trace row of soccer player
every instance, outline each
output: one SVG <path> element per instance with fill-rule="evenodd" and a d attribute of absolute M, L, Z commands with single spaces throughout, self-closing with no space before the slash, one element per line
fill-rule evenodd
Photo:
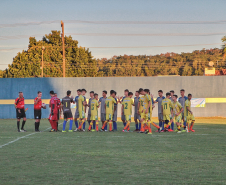
<path fill-rule="evenodd" d="M 177 96 L 173 95 L 173 91 L 167 94 L 166 99 L 163 95 L 163 91 L 159 90 L 159 97 L 154 101 L 150 96 L 150 92 L 148 89 L 136 91 L 134 101 L 132 101 L 133 93 L 128 91 L 127 88 L 124 92 L 125 97 L 117 97 L 116 93 L 113 89 L 107 99 L 107 91 L 103 91 L 103 96 L 98 100 L 98 94 L 95 94 L 92 90 L 90 93 L 90 98 L 87 105 L 85 95 L 87 90 L 83 89 L 77 89 L 77 95 L 74 100 L 71 95 L 71 91 L 67 91 L 67 96 L 61 100 L 57 98 L 57 94 L 50 90 L 51 99 L 49 105 L 51 112 L 49 118 L 52 127 L 51 132 L 54 132 L 58 130 L 58 123 L 60 111 L 62 110 L 64 115 L 63 132 L 65 132 L 66 123 L 69 118 L 70 122 L 69 127 L 69 132 L 72 132 L 73 118 L 71 110 L 71 103 L 76 103 L 75 121 L 76 129 L 73 131 L 85 131 L 85 117 L 86 107 L 89 107 L 87 120 L 89 124 L 89 128 L 88 131 L 98 131 L 98 109 L 101 105 L 101 116 L 102 126 L 101 131 L 107 131 L 107 123 L 109 123 L 109 131 L 117 130 L 117 104 L 122 103 L 121 117 L 124 127 L 123 131 L 126 132 L 130 130 L 130 126 L 132 110 L 132 105 L 135 106 L 134 118 L 136 127 L 135 131 L 145 132 L 151 134 L 151 124 L 157 128 L 159 132 L 162 131 L 172 131 L 174 124 L 174 118 L 177 124 L 178 130 L 180 133 L 181 119 L 184 119 L 184 130 L 186 127 L 186 121 L 190 121 L 192 119 L 190 130 L 194 131 L 192 127 L 194 123 L 194 119 L 193 114 L 190 109 L 190 104 L 191 94 L 187 98 L 184 94 L 184 90 L 180 90 L 182 96 L 177 103 Z M 17 125 L 18 131 L 25 132 L 24 127 L 26 119 L 26 113 L 25 115 L 23 93 L 19 91 L 19 98 L 16 99 L 15 104 L 17 112 Z M 39 91 L 37 96 L 34 101 L 35 131 L 39 132 L 39 128 L 41 116 L 41 108 L 46 108 L 45 104 L 43 104 L 41 99 L 42 93 Z M 158 103 L 159 127 L 153 122 L 151 122 L 152 109 L 154 108 L 154 103 Z M 185 106 L 186 110 L 184 114 L 183 109 L 183 104 L 187 101 L 188 106 Z M 20 122 L 20 118 L 23 118 L 23 123 L 21 129 L 19 129 Z M 169 129 L 171 124 L 172 129 Z M 189 130 L 188 125 L 186 130 Z M 173 103 L 169 100 L 172 99 Z M 139 95 L 143 95 L 140 98 Z M 113 123 L 113 129 L 112 126 L 112 121 Z"/>

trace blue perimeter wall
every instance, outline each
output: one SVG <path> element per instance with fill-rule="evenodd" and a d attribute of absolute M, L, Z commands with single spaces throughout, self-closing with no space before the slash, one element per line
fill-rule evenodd
<path fill-rule="evenodd" d="M 175 94 L 180 95 L 180 89 L 185 89 L 186 93 L 184 94 L 192 93 L 194 98 L 226 98 L 226 76 L 192 76 L 188 77 L 182 76 L 168 76 L 164 77 L 94 77 L 52 78 L 2 78 L 0 80 L 0 99 L 17 99 L 19 91 L 23 91 L 25 99 L 34 99 L 37 95 L 37 91 L 42 91 L 43 94 L 42 99 L 50 99 L 49 91 L 53 90 L 58 93 L 59 98 L 66 96 L 66 91 L 71 90 L 74 97 L 77 95 L 75 91 L 79 88 L 85 88 L 88 92 L 92 90 L 98 93 L 100 98 L 102 95 L 102 91 L 107 89 L 108 93 L 112 89 L 116 90 L 117 94 L 123 97 L 124 89 L 128 89 L 134 93 L 141 87 L 150 89 L 152 94 L 157 97 L 159 88 L 163 90 L 165 96 L 166 91 L 175 90 Z M 192 108 L 195 115 L 199 117 L 220 116 L 226 117 L 226 103 L 212 103 L 210 104 L 206 104 L 206 108 Z M 0 105 L 0 119 L 16 118 L 14 105 Z M 33 105 L 25 105 L 25 107 L 30 109 L 27 112 L 27 118 L 33 118 Z M 47 118 L 49 114 L 49 108 L 42 110 L 42 117 Z M 157 104 L 156 107 L 153 111 L 153 116 L 157 117 Z M 120 112 L 121 105 L 118 106 L 118 117 L 120 117 Z M 89 98 L 89 93 L 87 93 L 86 98 Z"/>

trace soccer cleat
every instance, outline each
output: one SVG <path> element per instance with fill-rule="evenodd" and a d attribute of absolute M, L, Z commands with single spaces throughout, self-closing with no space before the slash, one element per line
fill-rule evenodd
<path fill-rule="evenodd" d="M 161 129 L 159 127 L 158 132 L 161 133 Z"/>
<path fill-rule="evenodd" d="M 68 130 L 68 132 L 73 132 L 73 130 Z"/>
<path fill-rule="evenodd" d="M 56 131 L 61 132 L 59 129 Z"/>
<path fill-rule="evenodd" d="M 190 131 L 195 132 L 195 130 L 191 129 L 190 130 Z"/>
<path fill-rule="evenodd" d="M 114 132 L 114 130 L 109 130 L 109 132 Z M 105 129 L 105 131 L 106 131 L 106 130 Z"/>
<path fill-rule="evenodd" d="M 138 131 L 140 132 L 136 132 L 139 133 L 145 133 L 142 131 Z"/>
<path fill-rule="evenodd" d="M 152 132 L 148 132 L 148 134 L 152 134 Z"/>
<path fill-rule="evenodd" d="M 56 132 L 56 130 L 54 129 L 52 129 L 48 132 Z"/>
<path fill-rule="evenodd" d="M 78 130 L 77 127 L 74 131 L 75 132 L 79 131 Z"/>
<path fill-rule="evenodd" d="M 178 129 L 177 129 L 175 130 L 174 131 L 174 132 L 178 132 Z"/>
<path fill-rule="evenodd" d="M 61 130 L 63 131 L 61 132 L 65 132 L 64 133 L 68 131 Z"/>
<path fill-rule="evenodd" d="M 20 132 L 28 132 L 26 130 L 22 129 L 21 128 Z"/>
<path fill-rule="evenodd" d="M 127 130 L 122 130 L 123 132 L 127 132 Z"/>
<path fill-rule="evenodd" d="M 108 130 L 105 130 L 103 131 L 108 132 Z"/>
<path fill-rule="evenodd" d="M 100 131 L 102 132 L 106 131 L 105 130 L 101 128 Z"/>
<path fill-rule="evenodd" d="M 164 132 L 169 132 L 167 128 L 166 129 L 165 127 Z"/>
<path fill-rule="evenodd" d="M 41 132 L 39 130 L 35 130 L 35 132 Z"/>
<path fill-rule="evenodd" d="M 181 132 L 186 132 L 186 130 L 182 130 Z"/>
<path fill-rule="evenodd" d="M 173 130 L 172 129 L 168 129 L 168 132 L 173 132 Z"/>
<path fill-rule="evenodd" d="M 88 129 L 87 131 L 90 132 L 92 131 Z"/>
<path fill-rule="evenodd" d="M 93 129 L 90 131 L 94 132 L 97 130 Z"/>
<path fill-rule="evenodd" d="M 140 131 L 139 130 L 139 129 L 135 129 L 134 132 Z"/>
<path fill-rule="evenodd" d="M 176 133 L 181 133 L 181 131 L 179 131 Z"/>
<path fill-rule="evenodd" d="M 17 131 L 20 132 L 20 130 Z"/>
<path fill-rule="evenodd" d="M 85 132 L 85 129 L 81 129 L 81 131 Z"/>

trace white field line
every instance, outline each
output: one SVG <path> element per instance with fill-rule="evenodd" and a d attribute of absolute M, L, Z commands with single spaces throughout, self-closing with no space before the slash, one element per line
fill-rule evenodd
<path fill-rule="evenodd" d="M 29 134 L 18 138 L 3 145 L 0 145 L 0 149 L 1 148 L 8 145 L 13 143 L 23 138 L 28 137 L 35 134 L 39 133 L 41 132 L 36 132 Z M 48 128 L 42 131 L 43 132 L 50 129 L 51 127 Z M 63 123 L 58 124 L 60 125 Z"/>

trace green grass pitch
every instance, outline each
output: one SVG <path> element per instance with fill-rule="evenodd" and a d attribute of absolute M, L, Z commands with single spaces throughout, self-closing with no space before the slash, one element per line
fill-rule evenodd
<path fill-rule="evenodd" d="M 27 133 L 20 133 L 16 132 L 16 120 L 0 120 L 0 184 L 43 184 L 144 184 L 226 184 L 226 123 L 226 119 L 197 119 L 196 123 L 194 127 L 196 133 L 154 133 L 149 135 L 134 133 L 122 133 L 122 123 L 118 121 L 118 132 L 96 132 L 64 133 L 60 132 L 54 133 L 49 133 L 47 128 L 51 127 L 47 120 L 42 120 L 40 129 L 46 131 L 39 133 L 34 133 L 34 120 L 28 120 L 25 127 L 28 131 Z M 131 128 L 134 129 L 134 122 Z M 62 129 L 62 124 L 59 128 Z M 157 130 L 154 127 L 153 131 Z"/>

